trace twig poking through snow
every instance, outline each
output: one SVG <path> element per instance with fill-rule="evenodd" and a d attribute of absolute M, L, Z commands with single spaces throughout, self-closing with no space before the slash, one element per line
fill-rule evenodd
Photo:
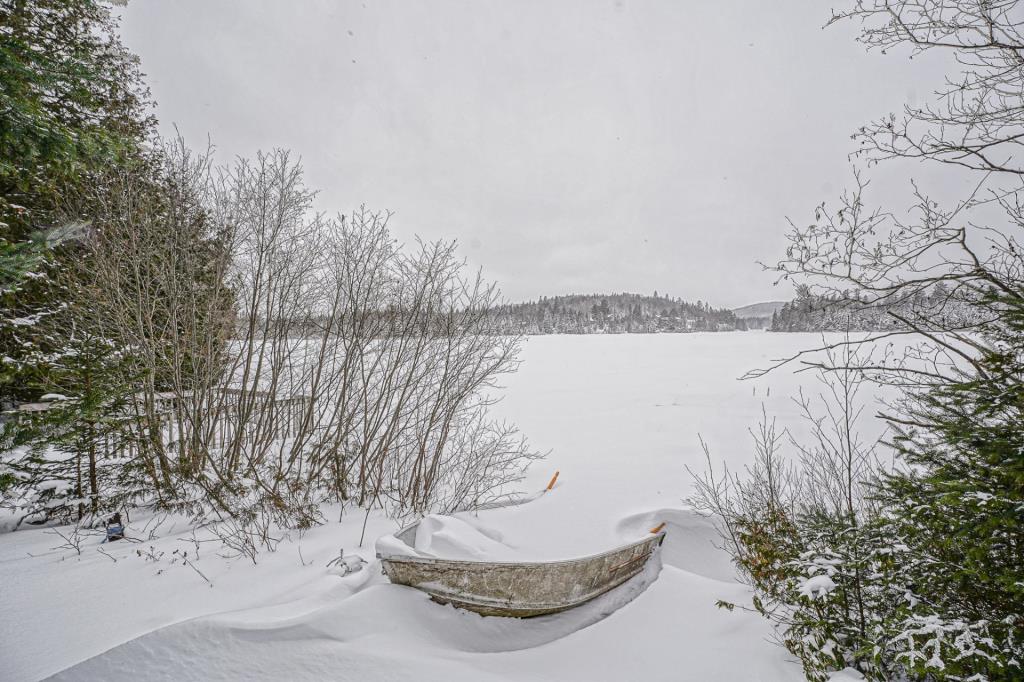
<path fill-rule="evenodd" d="M 214 586 L 212 582 L 196 567 L 193 563 L 183 556 L 182 558 L 183 562 L 191 568 L 201 577 L 208 583 L 211 588 Z"/>

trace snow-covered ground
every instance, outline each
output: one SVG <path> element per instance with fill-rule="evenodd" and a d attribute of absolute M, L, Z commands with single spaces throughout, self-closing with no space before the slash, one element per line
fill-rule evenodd
<path fill-rule="evenodd" d="M 393 522 L 371 514 L 363 548 L 357 546 L 364 517 L 353 512 L 337 523 L 337 510 L 328 510 L 331 523 L 284 538 L 277 552 L 261 554 L 257 565 L 243 558 L 223 559 L 217 544 L 177 523 L 133 518 L 128 533 L 144 541 L 99 545 L 99 536 L 85 539 L 79 555 L 51 531 L 35 529 L 0 535 L 0 678 L 29 681 L 58 673 L 58 679 L 111 679 L 610 680 L 801 680 L 800 668 L 772 641 L 768 624 L 749 612 L 716 608 L 717 600 L 744 602 L 747 592 L 733 581 L 728 559 L 712 545 L 713 529 L 683 506 L 692 486 L 685 466 L 704 467 L 699 432 L 716 458 L 737 466 L 750 460 L 750 434 L 764 407 L 783 426 L 802 431 L 791 397 L 800 385 L 813 388 L 814 376 L 783 370 L 754 381 L 737 381 L 745 371 L 820 342 L 818 335 L 752 333 L 533 337 L 527 342 L 521 371 L 507 379 L 507 398 L 496 407 L 499 415 L 517 422 L 536 448 L 552 452 L 527 475 L 524 490 L 541 490 L 556 469 L 562 472 L 555 490 L 524 506 L 486 511 L 468 521 L 485 526 L 502 545 L 534 558 L 565 558 L 610 548 L 663 521 L 669 524 L 660 573 L 656 565 L 619 588 L 576 610 L 529 620 L 486 618 L 435 604 L 415 590 L 387 583 L 373 559 L 374 539 L 395 529 Z M 370 561 L 363 570 L 343 577 L 326 565 L 343 548 Z"/>

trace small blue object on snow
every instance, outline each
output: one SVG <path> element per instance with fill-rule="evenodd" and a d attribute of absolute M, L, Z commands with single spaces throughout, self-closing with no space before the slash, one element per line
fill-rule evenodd
<path fill-rule="evenodd" d="M 121 525 L 112 525 L 107 527 L 106 532 L 106 541 L 112 541 L 119 540 L 124 538 L 124 527 Z"/>
<path fill-rule="evenodd" d="M 119 513 L 115 513 L 107 522 L 106 529 L 106 537 L 105 542 L 109 542 L 124 539 L 125 529 Z"/>

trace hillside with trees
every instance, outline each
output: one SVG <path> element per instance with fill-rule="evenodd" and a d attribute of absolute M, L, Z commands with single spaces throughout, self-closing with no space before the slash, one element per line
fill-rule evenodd
<path fill-rule="evenodd" d="M 746 325 L 727 309 L 717 309 L 702 301 L 693 303 L 655 293 L 651 296 L 632 293 L 600 294 L 575 294 L 542 298 L 532 302 L 505 305 L 495 308 L 494 312 L 503 324 L 527 334 L 673 333 L 746 330 Z"/>
<path fill-rule="evenodd" d="M 891 331 L 906 331 L 914 328 L 931 329 L 966 329 L 978 323 L 989 315 L 965 290 L 955 290 L 941 281 L 932 287 L 915 290 L 905 295 L 873 299 L 867 294 L 847 291 L 835 292 L 812 292 L 808 286 L 797 286 L 797 296 L 771 315 L 769 330 L 777 332 L 862 331 L 870 332 Z"/>
<path fill-rule="evenodd" d="M 771 327 L 773 315 L 788 303 L 785 301 L 771 301 L 767 302 L 756 303 L 731 310 L 738 319 L 743 321 L 748 329 L 765 329 Z"/>

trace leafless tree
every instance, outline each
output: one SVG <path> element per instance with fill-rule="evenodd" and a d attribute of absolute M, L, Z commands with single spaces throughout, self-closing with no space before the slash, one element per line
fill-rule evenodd
<path fill-rule="evenodd" d="M 535 455 L 512 426 L 492 422 L 488 416 L 498 377 L 517 368 L 520 338 L 502 328 L 490 313 L 500 294 L 478 274 L 468 276 L 452 242 L 417 242 L 409 249 L 398 245 L 387 228 L 390 215 L 362 209 L 333 219 L 311 211 L 314 194 L 304 185 L 301 167 L 284 150 L 261 154 L 225 169 L 213 169 L 209 155 L 194 155 L 181 142 L 167 146 L 160 157 L 162 185 L 154 198 L 147 178 L 115 170 L 97 200 L 109 202 L 103 213 L 115 216 L 92 240 L 90 296 L 94 296 L 107 332 L 134 350 L 135 412 L 126 447 L 146 472 L 160 502 L 228 520 L 235 550 L 254 559 L 257 546 L 272 546 L 274 525 L 306 527 L 319 521 L 319 504 L 330 499 L 384 507 L 396 515 L 462 508 L 501 498 Z"/>
<path fill-rule="evenodd" d="M 817 375 L 821 390 L 815 394 L 801 392 L 795 399 L 805 424 L 809 425 L 809 436 L 803 439 L 789 439 L 799 455 L 801 473 L 805 480 L 803 489 L 807 506 L 826 510 L 837 518 L 846 518 L 856 525 L 869 507 L 868 490 L 880 467 L 875 453 L 877 442 L 864 442 L 858 426 L 864 421 L 866 404 L 861 392 L 867 379 L 858 368 L 870 360 L 859 356 L 871 354 L 871 349 L 863 350 L 850 345 L 828 353 L 826 364 L 841 369 Z"/>
<path fill-rule="evenodd" d="M 1014 458 L 988 452 L 1018 439 L 1019 408 L 1011 397 L 1020 395 L 1020 322 L 1024 299 L 1024 253 L 1022 249 L 1024 170 L 1019 159 L 1024 132 L 1024 39 L 1019 4 L 1013 0 L 854 0 L 831 21 L 856 21 L 862 42 L 871 49 L 946 52 L 958 66 L 928 105 L 909 107 L 860 128 L 854 184 L 835 205 L 819 204 L 809 225 L 792 224 L 785 258 L 770 268 L 827 299 L 879 305 L 899 324 L 896 330 L 845 338 L 780 360 L 754 376 L 792 362 L 824 372 L 835 388 L 824 397 L 845 404 L 866 380 L 896 386 L 898 399 L 881 414 L 894 435 L 888 444 L 905 467 L 875 477 L 870 448 L 847 436 L 846 419 L 827 414 L 801 447 L 805 470 L 813 472 L 813 503 L 827 510 L 798 529 L 809 550 L 790 559 L 789 591 L 776 600 L 789 616 L 787 648 L 803 660 L 807 674 L 819 677 L 851 663 L 873 680 L 901 677 L 1011 679 L 1019 666 L 1019 596 L 1001 587 L 1011 582 L 1019 547 L 1004 542 L 1017 530 L 1018 491 L 1012 482 Z M 907 214 L 869 206 L 867 171 L 877 163 L 901 159 L 922 162 L 962 182 L 963 191 L 935 197 L 918 182 L 909 182 L 914 207 Z M 968 479 L 986 499 L 1006 499 L 1006 508 L 962 503 L 957 493 Z M 828 575 L 829 599 L 819 599 L 805 577 Z M 953 526 L 970 539 L 962 547 L 946 537 Z M 869 496 L 850 482 L 877 479 Z M 868 525 L 860 517 L 872 516 L 871 497 L 882 510 Z M 909 335 L 902 344 L 880 344 L 881 339 Z M 928 660 L 915 654 L 926 646 L 935 652 Z M 876 348 L 878 353 L 850 353 L 852 348 Z"/>
<path fill-rule="evenodd" d="M 826 644 L 816 639 L 823 631 L 843 643 L 871 641 L 877 634 L 872 625 L 878 610 L 876 591 L 871 584 L 871 547 L 864 541 L 875 510 L 869 494 L 878 469 L 873 445 L 862 442 L 858 426 L 864 415 L 863 374 L 854 368 L 860 363 L 855 345 L 843 346 L 844 357 L 837 357 L 834 350 L 823 363 L 826 368 L 844 364 L 848 370 L 817 369 L 821 391 L 794 398 L 810 431 L 809 439 L 788 438 L 797 455 L 788 455 L 782 450 L 787 434 L 778 432 L 774 422 L 765 415 L 758 430 L 752 432 L 755 447 L 754 462 L 739 472 L 715 471 L 708 452 L 706 470 L 700 473 L 692 472 L 696 493 L 688 500 L 693 507 L 711 517 L 717 525 L 724 549 L 731 555 L 740 579 L 754 589 L 753 609 L 774 623 L 777 640 L 801 659 L 809 679 L 818 679 L 822 670 L 845 661 L 845 651 L 836 658 Z M 803 599 L 808 577 L 826 575 L 837 595 L 828 605 L 813 598 Z M 851 660 L 871 659 L 858 651 Z"/>
<path fill-rule="evenodd" d="M 856 170 L 853 185 L 834 206 L 824 203 L 815 208 L 813 221 L 805 226 L 792 223 L 785 258 L 771 267 L 783 278 L 801 282 L 819 294 L 855 293 L 858 301 L 887 304 L 902 330 L 872 335 L 870 341 L 912 332 L 925 341 L 909 363 L 903 357 L 875 358 L 874 377 L 909 385 L 956 379 L 958 365 L 982 371 L 972 360 L 978 347 L 975 335 L 999 323 L 999 313 L 976 304 L 991 293 L 1018 298 L 1024 270 L 1021 236 L 1024 225 L 1024 169 L 1019 160 L 1024 133 L 1024 35 L 1015 0 L 857 0 L 851 7 L 835 12 L 829 23 L 854 20 L 860 28 L 859 40 L 871 50 L 945 51 L 955 59 L 960 71 L 948 77 L 929 104 L 907 107 L 860 128 L 854 137 L 860 145 L 852 158 L 869 166 L 895 159 L 917 160 L 963 174 L 965 190 L 960 197 L 936 199 L 916 182 L 910 182 L 914 206 L 906 215 L 870 206 L 866 192 L 869 182 L 863 169 Z M 930 292 L 939 301 L 925 308 L 897 305 L 920 299 Z M 807 361 L 809 352 L 782 361 Z"/>
<path fill-rule="evenodd" d="M 830 23 L 854 19 L 861 27 L 860 40 L 866 47 L 884 52 L 908 46 L 914 54 L 930 50 L 951 50 L 962 70 L 956 77 L 948 77 L 934 104 L 906 107 L 901 115 L 892 114 L 861 128 L 855 136 L 861 147 L 860 155 L 875 160 L 898 158 L 926 159 L 978 171 L 1021 176 L 1024 172 L 1019 156 L 1024 149 L 1024 127 L 1021 115 L 1021 94 L 1024 89 L 1024 25 L 1015 0 L 857 0 L 851 7 L 834 12 Z"/>

